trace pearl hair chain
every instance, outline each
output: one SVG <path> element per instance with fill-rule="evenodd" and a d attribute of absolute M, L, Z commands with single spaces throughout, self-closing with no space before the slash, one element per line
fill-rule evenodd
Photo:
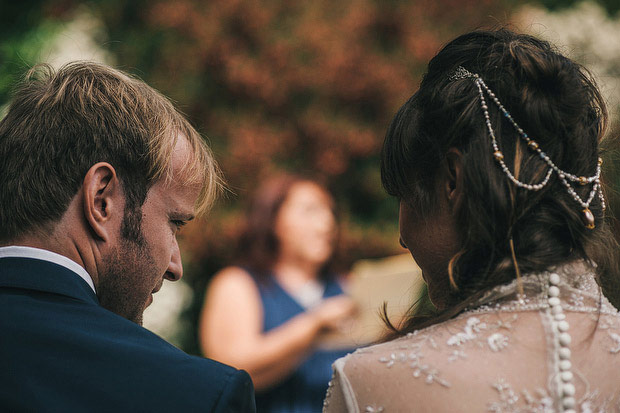
<path fill-rule="evenodd" d="M 589 207 L 597 192 L 600 199 L 602 210 L 606 207 L 605 201 L 600 182 L 602 158 L 598 158 L 595 175 L 588 177 L 571 174 L 559 168 L 539 146 L 537 142 L 529 137 L 517 123 L 478 74 L 472 73 L 460 65 L 450 77 L 451 81 L 470 78 L 474 80 L 478 90 L 482 109 L 494 152 L 493 155 L 502 170 L 515 185 L 526 190 L 537 191 L 546 186 L 551 176 L 555 172 L 571 197 L 581 205 L 584 224 L 588 229 L 592 229 L 596 226 L 594 216 Z M 533 184 L 524 183 L 515 177 L 511 172 L 504 161 L 504 156 L 499 147 L 491 122 L 485 97 L 485 92 L 500 110 L 525 142 L 530 150 L 536 153 L 549 167 L 544 177 L 539 183 Z M 571 182 L 583 185 L 594 184 L 586 201 L 580 197 L 572 186 Z"/>

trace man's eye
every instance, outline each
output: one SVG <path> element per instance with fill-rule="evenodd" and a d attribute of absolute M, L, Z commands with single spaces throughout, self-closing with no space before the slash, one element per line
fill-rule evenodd
<path fill-rule="evenodd" d="M 171 222 L 176 226 L 177 230 L 180 230 L 185 224 L 186 226 L 186 221 L 178 220 L 172 220 Z"/>

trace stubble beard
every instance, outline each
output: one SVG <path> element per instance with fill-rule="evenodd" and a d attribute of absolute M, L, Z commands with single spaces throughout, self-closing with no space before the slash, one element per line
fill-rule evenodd
<path fill-rule="evenodd" d="M 141 211 L 136 211 L 125 215 L 119 245 L 115 248 L 102 260 L 105 267 L 100 273 L 100 277 L 98 289 L 98 296 L 101 306 L 139 325 L 143 325 L 143 313 L 154 285 L 154 274 L 157 270 L 154 265 L 154 261 L 148 250 L 146 241 L 141 230 Z M 127 231 L 128 226 L 132 231 Z"/>

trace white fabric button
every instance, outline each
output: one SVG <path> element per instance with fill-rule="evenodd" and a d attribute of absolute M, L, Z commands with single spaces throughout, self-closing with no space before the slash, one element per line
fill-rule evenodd
<path fill-rule="evenodd" d="M 573 384 L 567 383 L 563 385 L 563 394 L 566 396 L 574 396 L 575 392 L 575 388 Z"/>
<path fill-rule="evenodd" d="M 560 276 L 556 273 L 552 273 L 551 275 L 550 273 L 550 277 L 549 279 L 550 283 L 555 285 L 559 284 L 560 280 Z"/>
<path fill-rule="evenodd" d="M 572 380 L 573 376 L 573 373 L 570 371 L 565 371 L 561 373 L 561 377 L 564 382 L 568 382 Z"/>
<path fill-rule="evenodd" d="M 571 351 L 570 349 L 566 347 L 563 347 L 559 349 L 559 355 L 561 359 L 565 360 L 569 359 L 571 355 Z"/>
<path fill-rule="evenodd" d="M 571 409 L 575 407 L 575 399 L 572 397 L 567 397 L 563 399 L 563 406 L 567 409 Z"/>
<path fill-rule="evenodd" d="M 559 339 L 560 345 L 564 346 L 568 346 L 571 342 L 571 336 L 567 333 L 565 332 L 560 334 Z"/>

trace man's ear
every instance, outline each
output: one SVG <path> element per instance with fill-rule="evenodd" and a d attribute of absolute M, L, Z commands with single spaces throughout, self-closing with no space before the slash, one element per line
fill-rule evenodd
<path fill-rule="evenodd" d="M 97 237 L 104 241 L 108 241 L 113 232 L 110 231 L 115 231 L 114 223 L 123 211 L 123 197 L 119 182 L 114 168 L 109 163 L 101 162 L 92 166 L 87 172 L 85 176 L 82 189 L 84 213 L 86 220 Z"/>
<path fill-rule="evenodd" d="M 448 150 L 446 154 L 445 165 L 445 179 L 443 183 L 443 190 L 451 211 L 457 211 L 461 204 L 463 197 L 463 155 L 461 151 L 453 147 Z"/>

